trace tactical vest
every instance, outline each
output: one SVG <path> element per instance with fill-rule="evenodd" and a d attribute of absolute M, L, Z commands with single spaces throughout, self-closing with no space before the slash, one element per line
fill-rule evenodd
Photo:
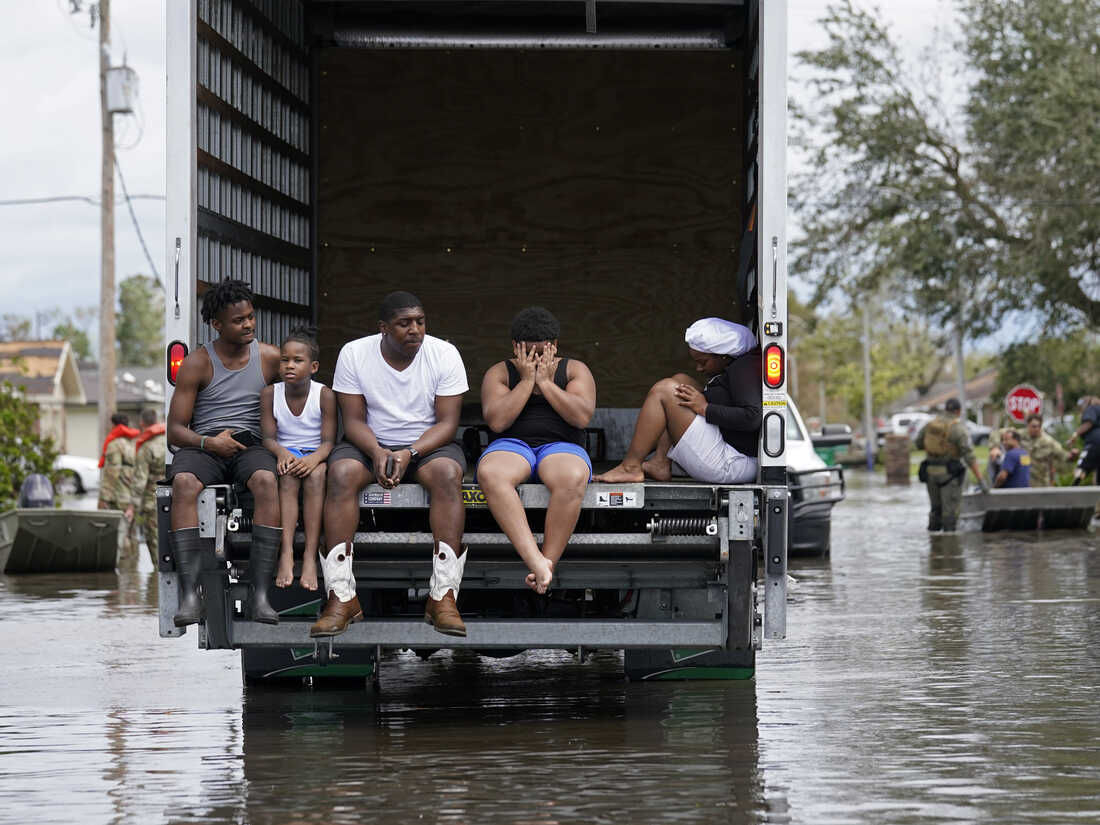
<path fill-rule="evenodd" d="M 960 454 L 958 448 L 949 439 L 949 435 L 953 421 L 947 417 L 941 416 L 934 419 L 927 424 L 924 433 L 924 448 L 929 457 L 939 457 L 958 458 Z"/>

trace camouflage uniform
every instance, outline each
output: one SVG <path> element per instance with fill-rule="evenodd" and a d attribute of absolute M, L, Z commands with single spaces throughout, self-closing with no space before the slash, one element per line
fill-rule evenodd
<path fill-rule="evenodd" d="M 1068 459 L 1068 454 L 1059 442 L 1046 432 L 1041 431 L 1038 437 L 1033 439 L 1025 429 L 1020 435 L 1020 443 L 1028 452 L 1031 458 L 1030 487 L 1042 487 L 1051 486 L 1052 473 L 1056 473 L 1058 463 Z"/>
<path fill-rule="evenodd" d="M 162 432 L 146 440 L 137 451 L 132 486 L 132 505 L 134 509 L 134 524 L 140 527 L 151 559 L 155 569 L 157 565 L 157 547 L 158 535 L 156 501 L 156 489 L 157 481 L 165 476 L 166 464 L 166 437 Z"/>
<path fill-rule="evenodd" d="M 113 438 L 106 448 L 104 463 L 101 473 L 98 504 L 100 509 L 124 510 L 129 506 L 131 498 L 131 488 L 135 459 L 134 440 L 125 436 Z M 133 541 L 133 525 L 127 525 L 127 532 L 122 541 L 119 552 L 120 560 L 136 557 L 136 546 Z"/>
<path fill-rule="evenodd" d="M 961 502 L 963 485 L 966 475 L 966 469 L 974 463 L 975 458 L 967 428 L 958 417 L 949 415 L 938 417 L 924 426 L 917 435 L 915 442 L 917 448 L 927 451 L 927 478 L 926 485 L 930 502 L 928 530 L 956 531 Z M 946 430 L 944 444 L 926 443 L 926 434 L 933 425 Z M 947 465 L 951 459 L 962 462 L 963 469 L 961 474 L 952 477 Z"/>

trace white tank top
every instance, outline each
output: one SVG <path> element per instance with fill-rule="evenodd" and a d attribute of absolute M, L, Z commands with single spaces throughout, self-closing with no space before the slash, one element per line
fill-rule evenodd
<path fill-rule="evenodd" d="M 295 416 L 287 406 L 285 395 L 285 384 L 281 382 L 275 384 L 273 410 L 277 426 L 276 441 L 283 447 L 293 447 L 300 450 L 316 450 L 321 444 L 321 416 L 320 397 L 323 384 L 312 380 L 307 399 L 301 415 Z"/>

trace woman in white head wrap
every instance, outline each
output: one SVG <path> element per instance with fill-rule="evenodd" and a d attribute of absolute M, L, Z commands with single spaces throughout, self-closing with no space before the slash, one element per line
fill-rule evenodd
<path fill-rule="evenodd" d="M 692 478 L 709 483 L 743 483 L 755 479 L 757 448 L 762 417 L 761 356 L 756 336 L 745 326 L 714 317 L 697 320 L 686 330 L 685 337 L 696 371 L 705 377 L 705 385 L 683 373 L 658 381 L 650 390 L 641 409 L 627 454 L 620 465 L 596 477 L 594 481 L 614 483 L 641 482 L 647 477 L 657 480 L 670 480 L 673 460 Z M 656 449 L 656 455 L 649 460 L 645 458 Z"/>

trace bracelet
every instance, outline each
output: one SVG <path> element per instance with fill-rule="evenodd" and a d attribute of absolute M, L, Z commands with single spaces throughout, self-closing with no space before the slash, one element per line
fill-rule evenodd
<path fill-rule="evenodd" d="M 204 435 L 205 436 L 201 436 L 200 440 L 200 444 L 199 446 L 200 450 L 205 450 L 204 443 L 205 445 L 205 441 L 208 437 Z"/>

